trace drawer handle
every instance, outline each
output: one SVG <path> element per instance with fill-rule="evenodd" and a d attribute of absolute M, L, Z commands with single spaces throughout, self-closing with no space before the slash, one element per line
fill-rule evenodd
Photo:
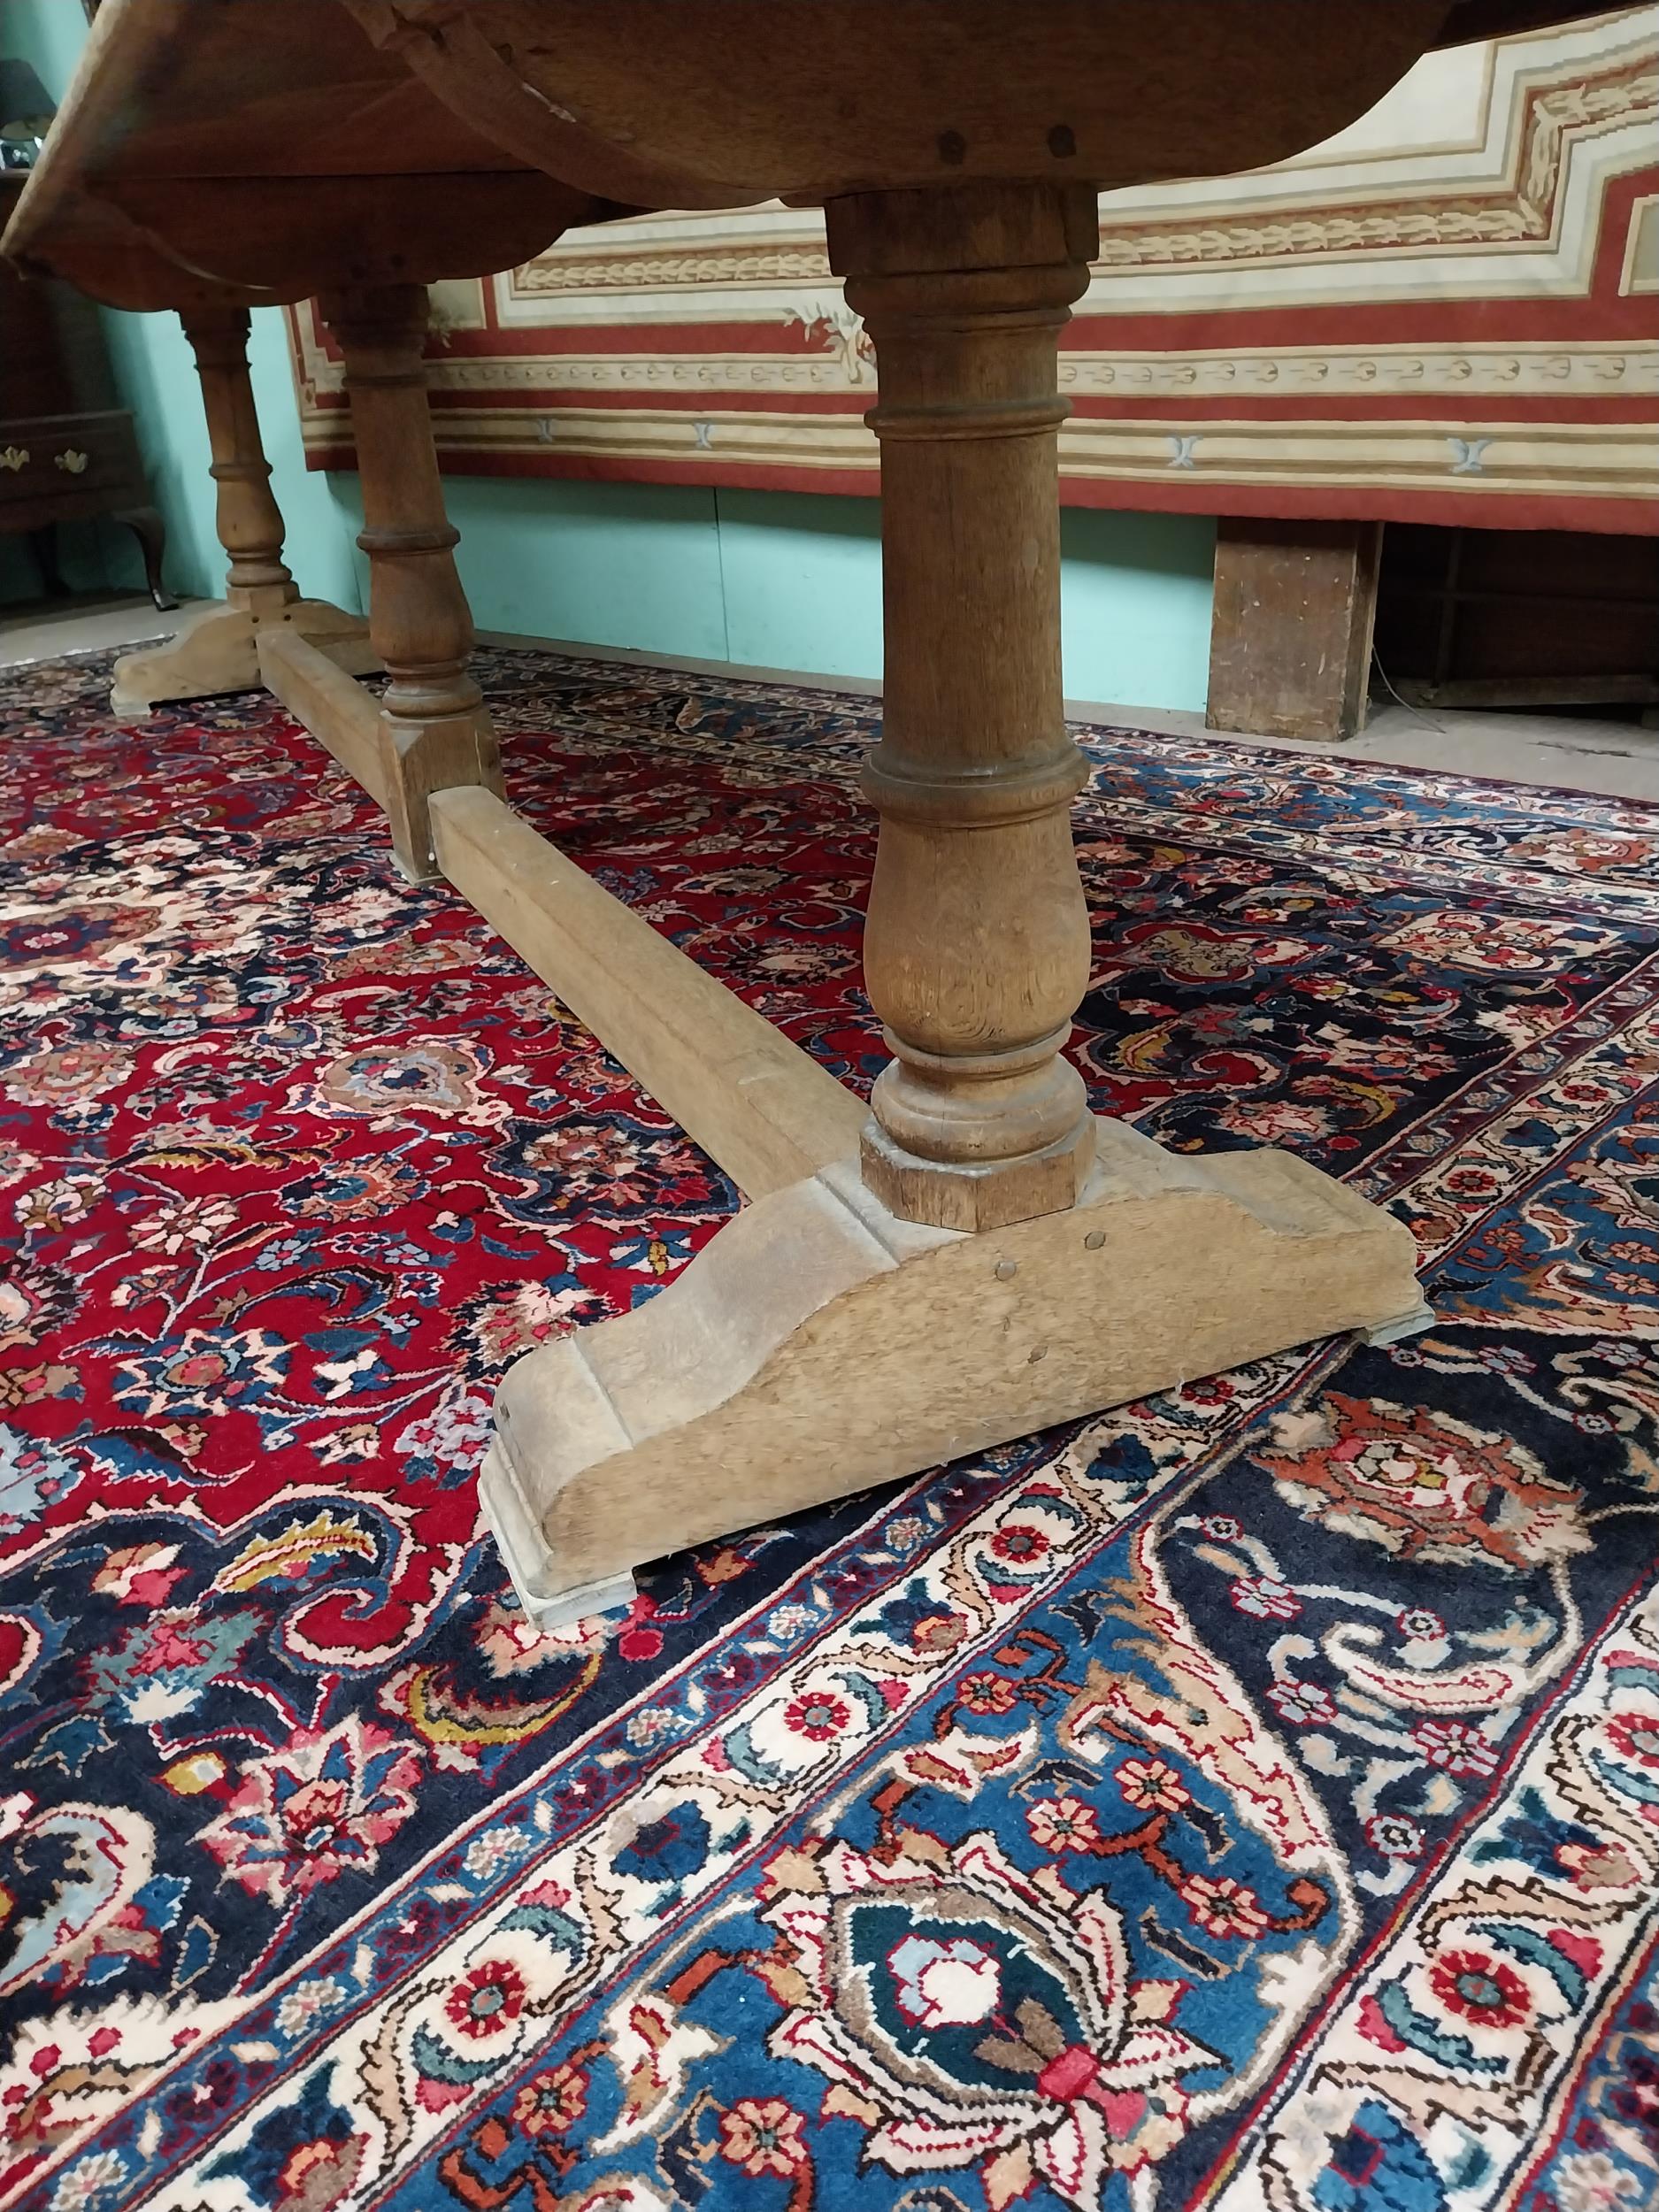
<path fill-rule="evenodd" d="M 71 448 L 55 456 L 55 466 L 69 474 L 77 475 L 84 472 L 88 465 L 88 455 L 85 452 Z"/>
<path fill-rule="evenodd" d="M 9 444 L 0 454 L 0 467 L 15 472 L 19 472 L 28 463 L 30 457 L 29 450 Z"/>

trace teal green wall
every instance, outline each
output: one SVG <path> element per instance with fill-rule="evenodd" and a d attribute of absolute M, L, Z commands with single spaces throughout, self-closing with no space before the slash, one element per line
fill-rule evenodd
<path fill-rule="evenodd" d="M 479 626 L 627 648 L 670 657 L 705 658 L 825 674 L 879 678 L 881 670 L 879 509 L 874 500 L 665 487 L 454 478 L 447 485 L 451 516 L 463 535 L 457 559 Z M 1068 509 L 1064 518 L 1063 622 L 1067 695 L 1151 707 L 1200 709 L 1205 696 L 1215 528 L 1208 519 Z M 155 496 L 169 524 L 168 579 L 180 594 L 217 593 L 225 564 L 214 534 L 208 449 L 189 352 L 174 319 L 107 313 L 104 319 L 119 389 L 136 416 Z M 355 478 L 305 470 L 280 313 L 256 311 L 250 363 L 275 493 L 288 523 L 288 562 L 307 593 L 361 608 L 366 572 L 353 541 L 361 519 Z M 0 52 L 29 59 L 55 100 L 63 96 L 85 32 L 81 0 L 0 0 Z M 61 532 L 60 559 L 72 583 L 129 588 L 142 580 L 127 534 L 111 524 Z M 37 580 L 21 547 L 0 539 L 0 600 L 34 593 Z"/>
<path fill-rule="evenodd" d="M 32 65 L 55 103 L 67 86 L 87 33 L 87 21 L 81 0 L 0 0 L 0 57 L 25 59 Z"/>

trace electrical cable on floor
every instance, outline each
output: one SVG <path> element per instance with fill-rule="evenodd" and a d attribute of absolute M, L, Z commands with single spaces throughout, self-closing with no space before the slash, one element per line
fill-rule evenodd
<path fill-rule="evenodd" d="M 1407 713 L 1439 734 L 1445 734 L 1445 726 L 1404 700 L 1391 681 L 1373 644 L 1371 654 L 1371 661 L 1377 673 L 1392 699 Z"/>

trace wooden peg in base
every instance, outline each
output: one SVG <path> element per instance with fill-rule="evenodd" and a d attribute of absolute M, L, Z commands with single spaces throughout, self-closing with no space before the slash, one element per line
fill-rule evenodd
<path fill-rule="evenodd" d="M 510 1370 L 497 1397 L 497 1434 L 480 1480 L 482 1502 L 526 1611 L 544 1629 L 629 1601 L 633 1568 L 649 1558 L 1340 1331 L 1380 1328 L 1420 1309 L 1415 1242 L 1404 1225 L 1293 1156 L 1267 1148 L 1197 1158 L 1170 1154 L 1123 1123 L 1096 1121 L 1093 1167 L 1075 1207 L 972 1233 L 905 1220 L 881 1203 L 849 1158 L 761 1200 L 729 1221 L 676 1282 L 641 1308 L 527 1354 Z"/>

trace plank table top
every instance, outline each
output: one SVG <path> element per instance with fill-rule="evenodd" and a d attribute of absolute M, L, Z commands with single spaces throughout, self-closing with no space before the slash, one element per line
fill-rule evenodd
<path fill-rule="evenodd" d="M 489 273 L 541 251 L 572 223 L 595 221 L 614 211 L 480 135 L 412 74 L 397 53 L 377 48 L 336 0 L 104 0 L 38 164 L 27 182 L 0 249 L 24 266 L 59 275 L 106 304 L 138 311 L 288 303 L 334 286 L 436 280 Z"/>
<path fill-rule="evenodd" d="M 1224 173 L 1284 157 L 1332 134 L 1371 105 L 1425 49 L 1594 12 L 1563 0 L 1079 0 L 1009 7 L 1003 0 L 106 0 L 2 249 L 23 265 L 51 270 L 106 303 L 137 310 L 290 301 L 333 286 L 478 275 L 529 258 L 570 226 L 640 210 L 957 185 L 972 180 L 1086 180 L 1101 188 L 1177 174 Z"/>
<path fill-rule="evenodd" d="M 811 201 L 871 190 L 947 188 L 977 179 L 1047 183 L 1085 180 L 1100 189 L 1194 174 L 1226 174 L 1284 158 L 1323 140 L 1366 111 L 1430 48 L 1595 12 L 1569 0 L 342 0 L 383 51 L 391 51 L 486 136 L 575 185 L 642 206 L 726 206 L 775 196 Z"/>

